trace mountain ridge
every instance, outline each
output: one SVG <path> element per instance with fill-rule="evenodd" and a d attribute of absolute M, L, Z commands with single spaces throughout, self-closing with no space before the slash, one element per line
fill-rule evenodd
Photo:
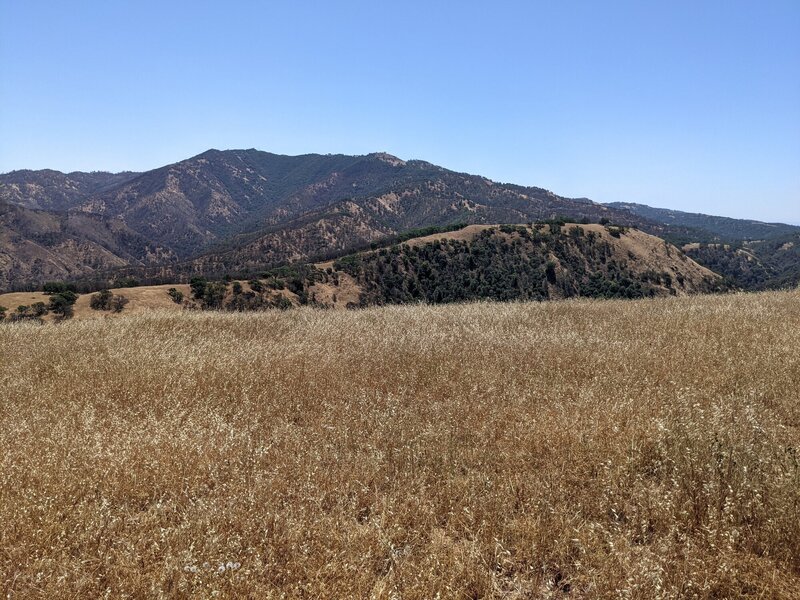
<path fill-rule="evenodd" d="M 777 222 L 767 222 L 750 219 L 740 219 L 729 217 L 661 208 L 630 202 L 612 202 L 605 205 L 618 209 L 630 211 L 643 217 L 667 225 L 673 224 L 700 230 L 704 230 L 715 235 L 717 239 L 701 241 L 722 241 L 768 239 L 782 236 L 787 234 L 800 233 L 800 226 Z"/>
<path fill-rule="evenodd" d="M 151 277 L 155 272 L 183 277 L 198 273 L 251 271 L 337 253 L 409 230 L 455 224 L 528 223 L 557 218 L 580 222 L 608 222 L 636 228 L 679 244 L 716 241 L 719 235 L 658 213 L 644 215 L 645 209 L 626 203 L 603 205 L 586 198 L 566 198 L 543 188 L 495 182 L 483 176 L 456 172 L 422 160 L 404 160 L 383 151 L 357 156 L 330 154 L 279 155 L 254 149 L 240 150 L 210 149 L 195 156 L 144 172 L 94 173 L 22 170 L 0 175 L 0 200 L 23 209 L 69 214 L 67 221 L 95 221 L 100 230 L 117 231 L 126 238 L 137 237 L 138 250 L 116 253 L 130 244 L 106 239 L 103 248 L 117 257 L 94 265 L 77 255 L 69 259 L 71 266 L 57 269 L 58 261 L 51 261 L 50 278 L 104 278 L 111 269 Z M 0 249 L 6 257 L 0 267 L 0 287 L 27 288 L 41 283 L 44 273 L 6 242 Z M 80 227 L 70 230 L 76 244 L 85 243 Z M 755 221 L 727 220 L 740 227 L 760 226 Z M 33 232 L 18 228 L 12 233 L 18 240 Z M 66 255 L 77 252 L 62 243 L 58 250 Z"/>

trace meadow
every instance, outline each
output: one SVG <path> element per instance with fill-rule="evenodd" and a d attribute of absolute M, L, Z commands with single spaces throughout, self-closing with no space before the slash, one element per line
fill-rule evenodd
<path fill-rule="evenodd" d="M 244 314 L 172 311 L 49 324 L 0 324 L 0 586 L 5 598 L 644 598 L 799 598 L 800 583 L 800 291 L 641 300 L 404 306 L 348 311 L 301 309 Z"/>

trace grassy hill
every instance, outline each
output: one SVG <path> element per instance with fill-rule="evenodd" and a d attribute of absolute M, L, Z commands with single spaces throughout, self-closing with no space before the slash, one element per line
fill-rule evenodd
<path fill-rule="evenodd" d="M 113 294 L 125 297 L 129 302 L 120 313 L 92 309 L 90 305 L 92 294 L 81 294 L 75 303 L 73 319 L 105 318 L 149 313 L 154 310 L 165 311 L 182 311 L 182 306 L 172 300 L 168 294 L 168 289 L 175 288 L 188 298 L 190 293 L 189 285 L 177 285 L 146 286 L 127 288 L 114 288 L 110 290 Z M 13 292 L 0 295 L 0 306 L 7 308 L 9 316 L 20 306 L 31 306 L 37 303 L 49 304 L 51 296 L 42 292 Z M 50 322 L 55 321 L 55 315 L 49 313 L 43 316 L 43 321 Z"/>
<path fill-rule="evenodd" d="M 636 230 L 616 226 L 582 225 L 555 222 L 535 225 L 474 225 L 462 227 L 428 228 L 429 235 L 393 238 L 394 243 L 373 243 L 373 248 L 325 262 L 276 268 L 242 280 L 213 281 L 195 277 L 191 290 L 187 284 L 144 286 L 110 290 L 128 299 L 125 314 L 157 309 L 198 308 L 249 311 L 306 304 L 332 308 L 353 308 L 375 305 L 426 302 L 431 304 L 480 300 L 545 300 L 578 297 L 607 298 L 636 298 L 718 291 L 726 288 L 722 278 L 688 258 L 683 252 L 660 239 Z M 0 294 L 0 305 L 14 311 L 17 306 L 49 301 L 42 292 Z M 114 315 L 90 309 L 90 294 L 83 294 L 75 304 L 75 319 Z M 173 302 L 166 293 L 174 286 L 183 294 L 184 302 Z"/>
<path fill-rule="evenodd" d="M 799 407 L 793 390 L 800 389 L 798 292 L 770 292 L 621 301 L 578 300 L 553 303 L 492 303 L 385 307 L 354 311 L 295 310 L 243 315 L 213 312 L 152 312 L 109 320 L 68 321 L 56 327 L 0 326 L 0 540 L 0 586 L 8 597 L 110 597 L 509 598 L 796 598 L 800 583 Z"/>
<path fill-rule="evenodd" d="M 474 225 L 461 230 L 414 239 L 383 249 L 344 257 L 325 265 L 321 280 L 308 290 L 312 297 L 334 298 L 342 281 L 360 288 L 360 305 L 423 301 L 433 303 L 483 299 L 506 300 L 542 300 L 575 297 L 629 298 L 711 291 L 719 288 L 721 278 L 688 258 L 679 250 L 660 239 L 636 230 L 612 226 L 564 224 L 553 223 L 529 226 L 515 225 L 486 226 Z"/>
<path fill-rule="evenodd" d="M 328 155 L 284 156 L 253 150 L 212 151 L 143 173 L 60 173 L 56 171 L 18 171 L 0 175 L 0 201 L 22 208 L 59 211 L 117 222 L 161 252 L 156 261 L 145 262 L 120 256 L 120 265 L 132 268 L 128 273 L 144 279 L 166 270 L 174 276 L 223 268 L 233 272 L 253 267 L 264 269 L 296 260 L 308 260 L 413 228 L 456 223 L 524 222 L 561 215 L 594 221 L 607 217 L 624 224 L 641 224 L 639 217 L 581 199 L 564 198 L 544 189 L 493 182 L 481 176 L 453 172 L 423 161 L 405 161 L 381 152 L 364 156 Z M 4 287 L 5 272 L 16 269 L 12 285 L 16 290 L 41 282 L 36 273 L 19 269 L 11 251 L 8 266 L 0 263 L 0 290 Z M 87 270 L 76 271 L 63 267 L 60 278 L 86 275 Z M 78 259 L 66 247 L 61 251 L 66 261 Z M 105 274 L 110 266 L 100 262 L 93 271 Z M 0 239 L 0 252 L 7 250 Z M 154 262 L 157 268 L 143 268 Z"/>
<path fill-rule="evenodd" d="M 663 236 L 669 241 L 682 247 L 694 260 L 725 277 L 730 284 L 739 288 L 753 290 L 791 288 L 800 284 L 800 226 L 723 217 L 656 208 L 639 204 L 618 202 L 607 205 L 616 209 L 624 210 L 664 226 Z"/>

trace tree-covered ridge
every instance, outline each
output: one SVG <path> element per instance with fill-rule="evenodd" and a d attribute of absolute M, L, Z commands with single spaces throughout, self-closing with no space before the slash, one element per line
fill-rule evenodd
<path fill-rule="evenodd" d="M 423 245 L 400 244 L 372 252 L 352 255 L 336 260 L 326 274 L 336 285 L 339 272 L 352 277 L 361 288 L 360 305 L 391 304 L 420 301 L 436 303 L 489 299 L 494 300 L 542 300 L 580 296 L 602 298 L 635 298 L 678 293 L 684 291 L 711 291 L 718 286 L 716 278 L 688 281 L 682 272 L 666 267 L 661 271 L 643 267 L 635 254 L 620 255 L 620 248 L 608 240 L 628 234 L 624 228 L 606 226 L 605 233 L 576 225 L 564 227 L 557 223 L 528 226 L 501 226 L 484 229 L 472 239 L 439 238 Z M 679 251 L 673 248 L 674 252 L 687 261 Z"/>
<path fill-rule="evenodd" d="M 596 223 L 608 220 L 652 234 L 676 244 L 754 241 L 799 231 L 797 227 L 660 210 L 638 205 L 600 205 L 584 198 L 565 198 L 545 189 L 496 182 L 477 175 L 456 172 L 419 160 L 404 161 L 386 154 L 284 156 L 252 150 L 213 151 L 142 173 L 60 173 L 56 171 L 20 171 L 0 175 L 0 290 L 33 290 L 49 279 L 68 279 L 94 291 L 110 286 L 115 278 L 132 277 L 147 283 L 184 283 L 199 274 L 216 280 L 227 275 L 248 279 L 263 270 L 292 263 L 311 262 L 350 253 L 413 229 L 469 224 L 521 223 L 565 217 L 571 221 Z"/>
<path fill-rule="evenodd" d="M 710 243 L 692 244 L 686 247 L 686 253 L 693 259 L 725 277 L 733 286 L 744 289 L 757 290 L 791 288 L 800 284 L 800 232 L 779 237 L 751 242 L 726 244 Z"/>

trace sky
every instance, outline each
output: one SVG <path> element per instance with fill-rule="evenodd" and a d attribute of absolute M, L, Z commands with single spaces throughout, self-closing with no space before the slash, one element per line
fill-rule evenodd
<path fill-rule="evenodd" d="M 640 203 L 688 211 L 800 224 L 800 3 L 796 1 L 492 1 L 216 1 L 0 0 L 0 173 L 25 167 L 63 170 L 147 170 L 198 154 L 207 149 L 255 148 L 283 154 L 387 152 L 506 182 L 543 187 L 565 196 Z"/>

